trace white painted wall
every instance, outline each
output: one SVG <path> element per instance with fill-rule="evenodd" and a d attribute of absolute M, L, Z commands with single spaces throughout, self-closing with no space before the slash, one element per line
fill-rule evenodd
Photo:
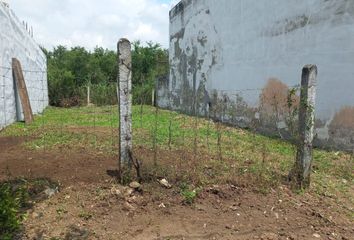
<path fill-rule="evenodd" d="M 14 89 L 14 84 L 11 66 L 12 62 L 12 58 L 17 58 L 21 62 L 29 96 L 33 112 L 35 114 L 41 113 L 48 104 L 47 71 L 46 57 L 37 44 L 27 31 L 25 27 L 22 23 L 16 16 L 13 11 L 0 2 L 0 129 L 12 123 L 18 119 L 23 120 L 23 114 L 20 108 L 20 116 L 16 117 L 16 99 Z"/>
<path fill-rule="evenodd" d="M 205 85 L 208 92 L 215 90 L 227 93 L 238 93 L 251 105 L 258 105 L 260 91 L 266 84 L 269 78 L 277 78 L 289 86 L 300 84 L 301 70 L 305 64 L 316 64 L 319 70 L 318 83 L 318 92 L 316 114 L 319 119 L 330 122 L 336 112 L 345 106 L 354 106 L 354 0 L 208 0 L 184 0 L 170 11 L 170 55 L 171 71 L 169 89 L 175 96 L 181 95 L 185 87 L 182 83 L 186 78 L 190 86 L 196 81 L 196 89 L 201 84 Z M 328 129 L 317 129 L 321 138 L 328 138 Z M 174 108 L 180 108 L 176 102 Z M 162 98 L 161 105 L 165 104 Z"/>

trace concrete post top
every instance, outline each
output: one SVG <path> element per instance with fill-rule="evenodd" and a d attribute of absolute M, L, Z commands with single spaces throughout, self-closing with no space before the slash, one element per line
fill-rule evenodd
<path fill-rule="evenodd" d="M 129 40 L 126 38 L 120 38 L 118 42 L 118 46 L 122 44 L 131 44 Z"/>
<path fill-rule="evenodd" d="M 302 74 L 302 79 L 301 83 L 303 87 L 305 85 L 310 86 L 315 86 L 317 82 L 316 78 L 318 73 L 318 69 L 316 65 L 312 64 L 308 64 L 303 67 Z"/>
<path fill-rule="evenodd" d="M 125 38 L 121 38 L 118 43 L 118 47 L 117 45 L 118 50 L 119 58 L 125 66 L 126 67 L 129 69 L 131 68 L 131 44 L 129 40 Z"/>
<path fill-rule="evenodd" d="M 317 72 L 318 70 L 317 66 L 313 64 L 308 64 L 303 67 L 304 70 L 315 71 Z"/>

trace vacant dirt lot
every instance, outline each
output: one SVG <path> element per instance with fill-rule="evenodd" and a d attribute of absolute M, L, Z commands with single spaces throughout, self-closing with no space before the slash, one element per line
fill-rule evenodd
<path fill-rule="evenodd" d="M 193 204 L 186 204 L 175 182 L 171 190 L 164 188 L 153 178 L 142 184 L 142 190 L 134 191 L 130 188 L 117 185 L 111 173 L 116 169 L 116 156 L 110 156 L 101 152 L 92 152 L 68 147 L 49 150 L 30 150 L 22 144 L 29 139 L 22 137 L 0 137 L 0 180 L 19 178 L 48 178 L 60 183 L 60 191 L 48 199 L 35 204 L 33 209 L 28 211 L 28 216 L 24 224 L 24 234 L 23 239 L 216 239 L 352 239 L 354 232 L 353 218 L 348 213 L 351 206 L 344 205 L 332 197 L 319 195 L 311 192 L 307 193 L 295 194 L 283 184 L 265 194 L 256 192 L 242 184 L 233 183 L 204 187 L 198 190 L 198 196 Z M 134 154 L 145 159 L 152 158 L 153 154 L 149 149 L 140 148 Z M 159 155 L 171 159 L 180 157 L 178 152 L 160 150 Z"/>

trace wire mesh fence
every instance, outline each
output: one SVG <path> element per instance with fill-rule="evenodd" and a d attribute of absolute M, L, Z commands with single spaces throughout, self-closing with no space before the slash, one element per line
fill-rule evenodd
<path fill-rule="evenodd" d="M 6 88 L 7 82 L 11 79 L 9 74 L 11 74 L 11 68 L 2 66 L 0 68 L 1 69 L 1 73 L 0 96 L 0 104 L 1 114 L 2 112 L 0 119 L 0 129 L 1 129 L 6 126 L 6 125 L 8 121 L 6 103 L 7 103 L 6 98 L 7 100 Z"/>
<path fill-rule="evenodd" d="M 172 176 L 176 179 L 190 178 L 190 173 L 200 173 L 200 167 L 205 168 L 206 176 L 200 176 L 192 181 L 200 181 L 212 178 L 221 167 L 235 166 L 243 156 L 240 152 L 244 151 L 244 146 L 254 149 L 253 139 L 240 138 L 241 130 L 223 124 L 221 120 L 226 121 L 229 117 L 226 112 L 232 110 L 219 106 L 213 110 L 196 111 L 195 117 L 184 114 L 183 110 L 179 112 L 143 104 L 149 102 L 154 102 L 153 99 L 147 99 L 149 95 L 143 94 L 141 104 L 133 106 L 133 153 L 143 164 L 144 177 L 155 177 Z M 82 155 L 103 153 L 109 155 L 114 159 L 118 158 L 118 142 L 119 125 L 118 112 L 117 85 L 113 83 L 104 87 L 92 85 L 90 87 L 90 100 L 87 102 L 87 87 L 78 88 L 80 102 L 79 106 L 55 107 L 48 107 L 43 114 L 37 115 L 35 123 L 28 126 L 18 123 L 8 128 L 2 135 L 19 135 L 24 137 L 24 144 L 28 152 L 34 151 L 46 153 L 54 151 L 64 155 L 68 155 L 79 151 Z M 38 90 L 43 90 L 41 81 L 40 87 L 29 85 L 30 96 Z M 41 104 L 45 104 L 46 98 L 42 93 L 42 98 L 36 100 Z M 35 77 L 29 72 L 24 74 L 27 79 Z M 169 99 L 169 105 L 172 110 L 173 99 Z M 200 105 L 196 100 L 195 105 Z"/>
<path fill-rule="evenodd" d="M 0 76 L 1 80 L 0 87 L 0 129 L 12 123 L 17 120 L 22 120 L 21 107 L 20 101 L 18 95 L 13 78 L 12 74 L 12 68 L 9 64 L 9 66 L 0 66 Z M 24 65 L 23 74 L 26 80 L 27 90 L 29 94 L 33 112 L 36 114 L 41 112 L 45 109 L 48 104 L 47 83 L 47 72 L 40 70 L 33 70 L 25 67 Z"/>
<path fill-rule="evenodd" d="M 293 164 L 296 153 L 296 146 L 279 140 L 265 137 L 256 133 L 261 132 L 282 138 L 296 139 L 297 110 L 299 87 L 295 85 L 276 97 L 266 89 L 251 89 L 234 91 L 226 90 L 215 91 L 207 98 L 201 93 L 196 94 L 189 105 L 185 104 L 180 107 L 176 106 L 176 99 L 170 93 L 162 109 L 153 103 L 160 103 L 159 94 L 144 94 L 139 97 L 139 104 L 133 106 L 133 154 L 142 164 L 142 174 L 145 179 L 168 178 L 174 182 L 186 181 L 196 185 L 212 183 L 253 184 L 271 186 L 283 181 Z M 76 89 L 77 100 L 73 106 L 69 100 L 61 107 L 49 107 L 42 113 L 37 111 L 34 124 L 26 126 L 22 123 L 16 123 L 0 133 L 1 136 L 19 136 L 24 138 L 23 145 L 30 159 L 31 152 L 46 154 L 54 152 L 64 156 L 96 156 L 101 154 L 108 157 L 118 165 L 119 145 L 119 122 L 117 88 L 116 83 L 101 85 L 84 86 Z M 25 78 L 31 80 L 27 87 L 32 102 L 43 108 L 47 105 L 46 84 L 41 76 L 46 73 L 23 70 Z M 6 92 L 6 85 L 11 79 L 11 68 L 4 68 L 1 72 L 0 104 L 5 113 L 1 120 L 4 125 L 8 125 L 7 107 L 10 101 Z M 270 128 L 273 132 L 265 132 Z M 85 167 L 84 160 L 81 165 Z"/>
<path fill-rule="evenodd" d="M 283 178 L 293 162 L 293 156 L 295 156 L 295 147 L 291 145 L 284 147 L 291 153 L 285 161 L 278 162 L 270 158 L 264 137 L 256 134 L 261 127 L 258 116 L 260 111 L 259 107 L 249 107 L 242 98 L 248 94 L 262 93 L 261 89 L 240 91 L 223 91 L 215 92 L 215 98 L 209 102 L 202 101 L 206 97 L 196 94 L 190 105 L 176 106 L 175 99 L 171 95 L 163 100 L 165 107 L 141 105 L 134 108 L 133 115 L 134 143 L 133 147 L 136 155 L 147 166 L 155 166 L 145 169 L 147 175 L 156 174 L 156 178 L 165 175 L 198 183 L 205 182 L 232 181 L 233 177 L 243 175 L 248 177 L 255 172 L 259 172 L 257 176 L 267 183 L 271 181 L 277 182 Z M 285 121 L 288 117 L 284 109 L 289 104 L 286 99 L 281 103 L 282 114 L 272 110 L 270 114 L 276 114 Z M 271 164 L 282 165 L 283 172 L 272 172 L 275 167 Z M 243 130 L 234 127 L 241 125 L 249 130 Z M 278 128 L 278 122 L 274 121 L 274 128 Z M 261 174 L 264 170 L 268 171 L 266 175 Z M 150 99 L 143 99 L 142 102 L 148 102 Z M 289 114 L 295 109 L 290 109 Z M 160 99 L 155 99 L 158 103 Z"/>

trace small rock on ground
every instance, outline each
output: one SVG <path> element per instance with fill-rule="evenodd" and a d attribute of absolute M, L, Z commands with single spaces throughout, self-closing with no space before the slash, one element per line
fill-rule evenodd
<path fill-rule="evenodd" d="M 163 179 L 158 182 L 163 186 L 168 189 L 172 188 L 172 185 L 165 179 Z"/>
<path fill-rule="evenodd" d="M 141 184 L 135 181 L 133 183 L 132 181 L 129 185 L 129 187 L 135 190 L 140 190 L 141 188 Z"/>

